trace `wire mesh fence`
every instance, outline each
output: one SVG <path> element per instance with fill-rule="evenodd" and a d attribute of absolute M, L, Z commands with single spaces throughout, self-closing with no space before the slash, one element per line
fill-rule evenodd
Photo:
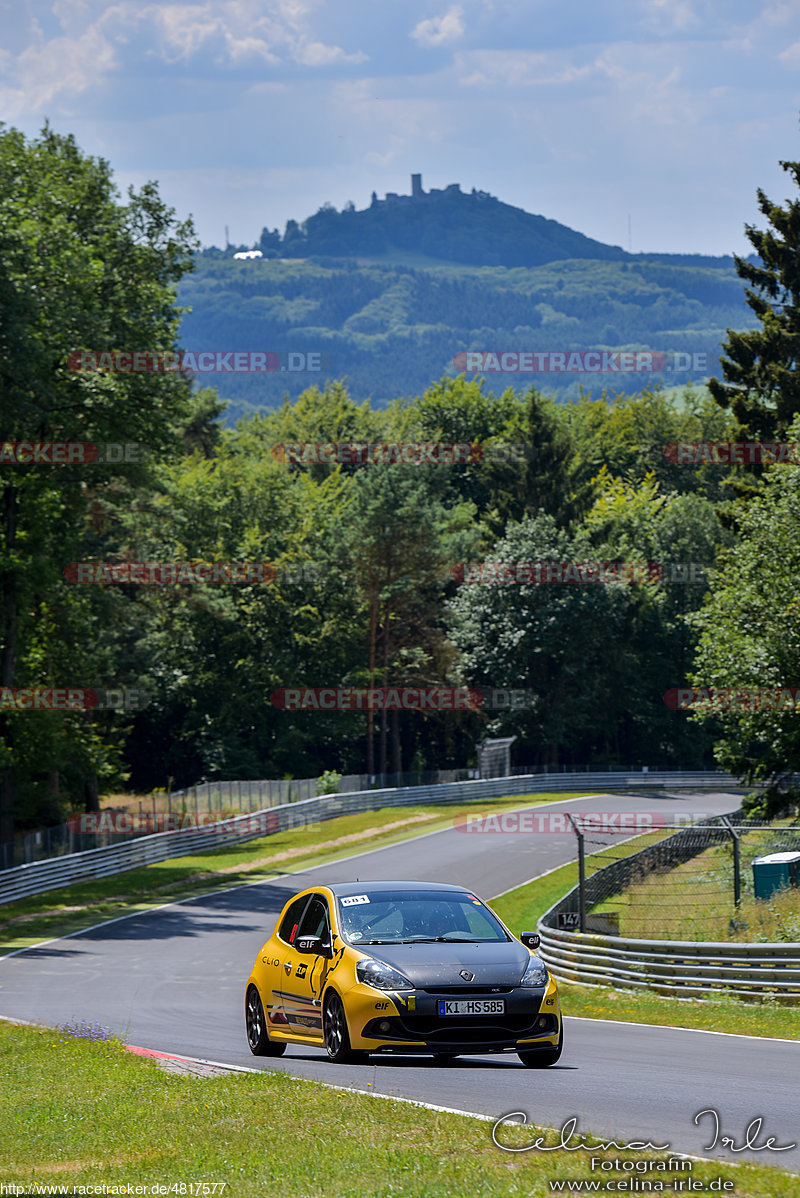
<path fill-rule="evenodd" d="M 759 859 L 777 854 L 789 858 L 800 853 L 800 820 L 795 816 L 769 824 L 743 819 L 740 811 L 672 832 L 665 828 L 650 835 L 654 842 L 635 852 L 635 844 L 609 844 L 608 828 L 596 829 L 576 816 L 574 824 L 579 843 L 579 886 L 553 908 L 554 926 L 619 935 L 630 938 L 711 941 L 800 941 L 800 858 L 783 862 L 766 875 Z"/>

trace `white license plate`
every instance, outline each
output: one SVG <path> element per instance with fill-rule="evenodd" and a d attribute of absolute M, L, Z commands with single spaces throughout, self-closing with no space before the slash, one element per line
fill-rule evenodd
<path fill-rule="evenodd" d="M 505 1000 L 501 999 L 489 1000 L 440 1000 L 438 1002 L 438 1010 L 439 1016 L 475 1015 L 496 1015 L 505 1013 Z"/>

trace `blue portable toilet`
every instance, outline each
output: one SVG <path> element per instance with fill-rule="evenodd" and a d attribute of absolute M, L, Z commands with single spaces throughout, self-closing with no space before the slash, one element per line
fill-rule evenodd
<path fill-rule="evenodd" d="M 800 876 L 800 851 L 785 851 L 770 854 L 754 859 L 752 863 L 754 886 L 754 896 L 758 899 L 769 899 L 776 891 L 791 887 L 797 887 Z"/>

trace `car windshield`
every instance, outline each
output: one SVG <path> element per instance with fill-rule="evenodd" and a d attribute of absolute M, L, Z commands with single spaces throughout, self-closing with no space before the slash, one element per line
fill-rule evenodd
<path fill-rule="evenodd" d="M 382 943 L 506 941 L 510 938 L 492 912 L 475 896 L 466 892 L 430 891 L 423 890 L 373 891 L 366 890 L 358 895 L 342 896 L 338 899 L 340 929 L 345 938 L 355 944 L 378 944 Z"/>

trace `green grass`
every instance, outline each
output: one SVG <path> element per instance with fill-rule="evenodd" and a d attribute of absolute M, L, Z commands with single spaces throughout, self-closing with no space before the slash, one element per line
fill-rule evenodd
<path fill-rule="evenodd" d="M 387 808 L 349 815 L 196 855 L 172 859 L 99 880 L 87 881 L 0 906 L 0 955 L 49 939 L 68 934 L 121 915 L 243 883 L 266 879 L 338 859 L 451 826 L 460 813 L 500 812 L 579 796 L 579 792 L 534 794 L 473 803 L 439 804 Z"/>
<path fill-rule="evenodd" d="M 746 1002 L 725 996 L 679 1001 L 650 992 L 620 991 L 609 987 L 572 985 L 560 982 L 558 987 L 565 1015 L 599 1019 L 611 1019 L 757 1036 L 798 1039 L 797 1008 L 780 1004 L 767 999 L 759 1003 Z M 571 863 L 493 900 L 491 905 L 515 933 L 535 929 L 538 918 L 555 902 L 577 883 L 577 864 Z M 610 861 L 638 851 L 665 833 L 650 833 L 586 858 L 586 877 Z"/>
<path fill-rule="evenodd" d="M 676 1000 L 649 992 L 628 992 L 606 987 L 582 987 L 559 982 L 563 1011 L 570 1016 L 688 1028 L 753 1036 L 783 1038 L 797 1041 L 799 1032 L 797 1007 L 779 1004 L 769 999 L 758 1002 L 745 1002 L 729 996 L 716 996 L 703 999 Z"/>
<path fill-rule="evenodd" d="M 656 1160 L 655 1154 L 612 1151 L 505 1153 L 491 1142 L 491 1123 L 337 1089 L 268 1071 L 203 1079 L 165 1074 L 151 1061 L 129 1054 L 117 1042 L 91 1042 L 51 1031 L 0 1023 L 0 1179 L 8 1185 L 55 1184 L 70 1190 L 82 1185 L 127 1185 L 184 1184 L 224 1182 L 223 1198 L 501 1198 L 543 1198 L 551 1193 L 549 1180 L 599 1177 L 591 1172 L 591 1155 L 610 1160 Z M 649 1174 L 666 1182 L 678 1175 L 706 1183 L 718 1177 L 733 1180 L 736 1198 L 794 1198 L 798 1178 L 772 1166 L 691 1162 L 691 1172 Z M 508 1145 L 530 1143 L 536 1134 L 546 1134 L 548 1144 L 558 1143 L 558 1134 L 530 1127 L 498 1133 Z M 364 1068 L 364 1088 L 370 1084 L 370 1069 Z M 578 1125 L 584 1138 L 592 1130 Z"/>

